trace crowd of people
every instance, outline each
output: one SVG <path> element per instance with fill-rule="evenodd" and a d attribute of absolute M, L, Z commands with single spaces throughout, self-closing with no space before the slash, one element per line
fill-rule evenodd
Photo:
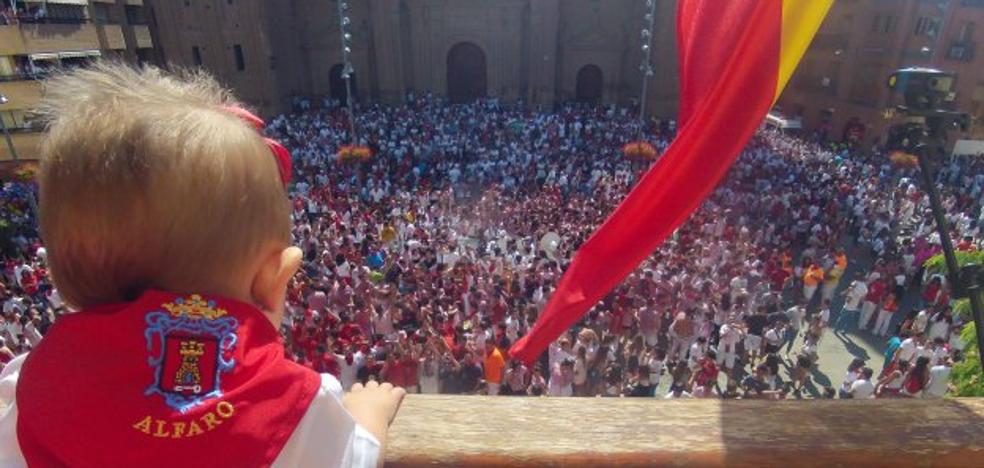
<path fill-rule="evenodd" d="M 294 158 L 293 209 L 295 242 L 304 252 L 304 266 L 290 285 L 284 338 L 291 357 L 319 371 L 337 374 L 344 387 L 373 379 L 408 388 L 410 392 L 498 395 L 700 397 L 733 398 L 940 396 L 946 391 L 949 365 L 960 356 L 959 332 L 966 318 L 953 314 L 944 277 L 924 274 L 922 264 L 940 250 L 923 191 L 913 177 L 915 169 L 894 167 L 882 152 L 836 148 L 764 128 L 754 137 L 720 186 L 675 234 L 533 364 L 508 359 L 508 347 L 531 328 L 575 251 L 614 208 L 652 162 L 626 159 L 619 147 L 642 137 L 664 151 L 675 133 L 674 121 L 651 121 L 643 129 L 628 109 L 566 105 L 551 111 L 487 100 L 453 106 L 436 97 L 409 95 L 401 106 L 366 105 L 355 112 L 358 141 L 373 150 L 365 161 L 339 161 L 338 148 L 351 140 L 345 109 L 328 100 L 318 105 L 306 101 L 270 122 L 266 131 L 289 147 Z M 32 348 L 65 307 L 47 276 L 32 214 L 29 183 L 7 183 L 0 194 L 0 228 L 8 232 L 0 290 L 3 303 L 0 363 Z M 953 158 L 937 174 L 958 249 L 981 248 L 983 158 Z M 887 338 L 885 363 L 852 362 L 840 389 L 815 382 L 821 340 L 850 331 Z"/>

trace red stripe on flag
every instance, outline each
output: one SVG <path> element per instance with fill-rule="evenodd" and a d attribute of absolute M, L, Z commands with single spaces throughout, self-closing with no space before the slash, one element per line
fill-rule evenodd
<path fill-rule="evenodd" d="M 781 31 L 781 0 L 680 0 L 677 19 L 680 54 L 681 94 L 680 132 L 666 152 L 626 197 L 615 211 L 577 252 L 542 314 L 528 335 L 517 341 L 510 351 L 512 357 L 530 363 L 654 251 L 703 201 L 725 174 L 761 122 L 771 105 L 775 92 L 779 66 Z"/>

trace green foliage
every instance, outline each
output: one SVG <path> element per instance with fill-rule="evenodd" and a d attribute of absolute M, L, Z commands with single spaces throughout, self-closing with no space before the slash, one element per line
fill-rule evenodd
<path fill-rule="evenodd" d="M 984 375 L 982 371 L 979 356 L 979 350 L 976 341 L 975 324 L 970 323 L 962 329 L 961 338 L 966 345 L 964 351 L 964 359 L 954 365 L 950 381 L 955 388 L 951 395 L 961 397 L 979 397 L 984 396 Z"/>
<path fill-rule="evenodd" d="M 980 351 L 977 346 L 975 325 L 972 321 L 972 316 L 969 299 L 964 298 L 952 301 L 953 313 L 962 317 L 968 323 L 961 332 L 961 340 L 965 343 L 964 359 L 954 365 L 951 377 L 951 383 L 955 389 L 950 395 L 961 397 L 979 397 L 984 396 L 984 371 L 982 371 L 979 355 Z M 948 271 L 943 254 L 938 254 L 927 260 L 923 265 L 929 274 L 946 274 Z M 984 251 L 968 252 L 957 251 L 956 254 L 958 265 L 962 266 L 973 263 L 984 264 Z"/>
<path fill-rule="evenodd" d="M 944 255 L 942 253 L 933 256 L 925 261 L 923 265 L 926 271 L 931 275 L 940 274 L 946 274 L 948 271 L 946 264 Z M 968 264 L 975 263 L 980 265 L 984 263 L 984 251 L 967 252 L 963 251 L 955 251 L 958 265 L 962 267 Z"/>

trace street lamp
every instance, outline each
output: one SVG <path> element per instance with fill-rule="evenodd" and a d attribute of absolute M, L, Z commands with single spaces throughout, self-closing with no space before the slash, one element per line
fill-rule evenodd
<path fill-rule="evenodd" d="M 984 370 L 984 305 L 980 294 L 984 286 L 984 272 L 976 265 L 968 265 L 961 269 L 956 258 L 950 235 L 946 216 L 935 181 L 931 159 L 943 154 L 947 127 L 955 127 L 965 131 L 969 129 L 971 119 L 968 114 L 945 109 L 956 99 L 953 89 L 956 74 L 928 68 L 908 68 L 898 70 L 889 77 L 888 84 L 890 90 L 903 96 L 904 104 L 896 107 L 908 119 L 901 127 L 903 139 L 901 143 L 905 150 L 915 152 L 924 187 L 929 199 L 931 212 L 935 222 L 946 264 L 949 282 L 954 297 L 968 296 L 975 327 L 981 365 Z"/>
<path fill-rule="evenodd" d="M 343 68 L 341 76 L 345 81 L 346 95 L 346 106 L 349 125 L 351 144 L 358 145 L 352 102 L 352 88 L 351 81 L 354 70 L 350 56 L 352 52 L 352 34 L 346 29 L 351 25 L 351 20 L 348 16 L 349 5 L 347 0 L 339 0 L 338 5 L 339 27 L 340 32 Z"/>
<path fill-rule="evenodd" d="M 0 129 L 2 129 L 8 149 L 14 161 L 18 161 L 19 159 L 10 134 L 8 129 L 3 119 L 1 114 L 0 117 Z M 9 101 L 7 97 L 0 92 L 0 105 L 6 104 Z"/>
<path fill-rule="evenodd" d="M 642 86 L 639 109 L 639 117 L 640 123 L 637 137 L 641 137 L 641 134 L 644 123 L 647 91 L 649 78 L 654 75 L 651 57 L 653 52 L 651 52 L 654 33 L 654 28 L 656 12 L 656 0 L 646 0 L 647 13 L 644 17 L 646 23 L 640 32 L 641 42 L 641 49 L 643 53 L 643 59 L 639 68 L 643 75 Z"/>

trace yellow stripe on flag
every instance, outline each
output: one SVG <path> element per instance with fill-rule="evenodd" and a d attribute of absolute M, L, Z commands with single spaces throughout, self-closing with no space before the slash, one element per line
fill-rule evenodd
<path fill-rule="evenodd" d="M 781 93 L 813 38 L 832 4 L 834 0 L 782 0 L 781 46 L 778 81 L 773 103 L 778 99 Z"/>

